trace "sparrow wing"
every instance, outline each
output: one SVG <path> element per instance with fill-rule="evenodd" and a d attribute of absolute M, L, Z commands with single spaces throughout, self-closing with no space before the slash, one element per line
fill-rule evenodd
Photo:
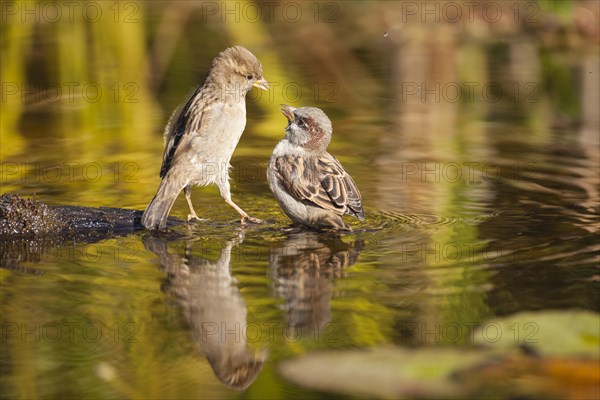
<path fill-rule="evenodd" d="M 332 203 L 339 207 L 344 207 L 344 213 L 351 215 L 362 221 L 365 219 L 361 196 L 357 186 L 351 177 L 345 170 L 339 161 L 329 153 L 325 152 L 318 160 L 319 168 L 319 178 L 321 186 L 320 194 L 322 198 L 326 194 Z"/>
<path fill-rule="evenodd" d="M 184 106 L 177 108 L 170 118 L 165 130 L 164 138 L 165 142 L 165 150 L 163 156 L 163 162 L 161 167 L 160 176 L 162 178 L 167 174 L 173 164 L 173 161 L 180 152 L 188 146 L 189 142 L 196 136 L 200 136 L 213 129 L 214 120 L 219 120 L 214 116 L 223 110 L 223 106 L 222 102 L 218 101 L 216 94 L 212 94 L 204 87 L 199 87 Z"/>
<path fill-rule="evenodd" d="M 328 153 L 324 153 L 320 158 L 307 158 L 289 155 L 278 157 L 275 162 L 275 168 L 280 185 L 291 195 L 297 199 L 307 201 L 326 210 L 330 210 L 338 214 L 346 213 L 355 216 L 360 220 L 364 220 L 364 212 L 362 208 L 361 195 L 351 177 L 346 172 L 337 159 Z"/>

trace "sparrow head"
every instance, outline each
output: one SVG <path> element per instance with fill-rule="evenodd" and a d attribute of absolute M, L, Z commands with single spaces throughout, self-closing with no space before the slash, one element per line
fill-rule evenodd
<path fill-rule="evenodd" d="M 234 46 L 223 51 L 214 59 L 211 71 L 211 75 L 221 76 L 217 79 L 222 83 L 226 83 L 235 87 L 240 87 L 244 94 L 250 90 L 253 86 L 265 90 L 269 90 L 269 85 L 263 76 L 262 65 L 255 55 L 245 48 L 241 46 Z"/>
<path fill-rule="evenodd" d="M 325 151 L 331 139 L 332 131 L 332 125 L 330 120 L 321 109 L 313 107 L 306 107 L 296 108 L 286 105 L 282 105 L 282 112 L 288 120 L 288 124 L 286 128 L 286 139 L 293 144 L 301 147 L 310 152 L 321 153 Z"/>
<path fill-rule="evenodd" d="M 240 390 L 244 390 L 250 386 L 256 379 L 261 371 L 267 355 L 266 351 L 260 350 L 253 354 L 244 354 L 245 360 L 233 360 L 229 359 L 220 363 L 210 357 L 207 358 L 217 378 L 231 389 Z M 241 361 L 240 365 L 235 361 Z"/>

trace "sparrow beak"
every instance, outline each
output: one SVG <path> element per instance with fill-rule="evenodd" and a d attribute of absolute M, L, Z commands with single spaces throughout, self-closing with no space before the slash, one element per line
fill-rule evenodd
<path fill-rule="evenodd" d="M 254 82 L 253 86 L 263 90 L 268 91 L 270 87 L 270 86 L 267 81 L 263 78 L 259 80 L 258 80 L 255 82 Z"/>
<path fill-rule="evenodd" d="M 288 120 L 289 122 L 293 122 L 295 120 L 295 116 L 293 112 L 295 109 L 296 108 L 283 104 L 280 105 L 284 108 L 281 108 L 281 111 Z"/>

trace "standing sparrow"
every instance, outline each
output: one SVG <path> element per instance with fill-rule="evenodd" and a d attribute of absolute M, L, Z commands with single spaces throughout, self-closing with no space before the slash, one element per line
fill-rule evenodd
<path fill-rule="evenodd" d="M 212 66 L 203 85 L 199 86 L 185 105 L 174 112 L 166 126 L 164 136 L 166 145 L 160 175 L 162 180 L 156 194 L 143 214 L 141 222 L 148 229 L 165 229 L 167 217 L 178 195 L 183 188 L 190 211 L 187 221 L 198 218 L 191 202 L 191 187 L 202 186 L 215 183 L 218 187 L 221 195 L 241 216 L 241 221 L 262 222 L 251 217 L 231 200 L 228 171 L 231 166 L 229 162 L 246 124 L 246 110 L 245 97 L 248 91 L 254 86 L 267 91 L 269 86 L 263 75 L 262 66 L 258 59 L 248 50 L 240 46 L 235 46 L 222 51 L 213 61 Z"/>
<path fill-rule="evenodd" d="M 310 107 L 295 108 L 283 105 L 282 111 L 288 120 L 285 137 L 276 146 L 270 160 L 267 173 L 270 188 L 285 213 L 296 223 L 316 229 L 352 230 L 341 218 L 345 213 L 357 217 L 360 221 L 364 220 L 361 196 L 355 183 L 336 158 L 326 151 L 328 145 L 331 139 L 332 129 L 331 121 L 321 109 Z"/>

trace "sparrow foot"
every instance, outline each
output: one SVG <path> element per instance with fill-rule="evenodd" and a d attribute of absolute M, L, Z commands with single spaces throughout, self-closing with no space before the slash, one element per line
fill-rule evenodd
<path fill-rule="evenodd" d="M 257 218 L 246 215 L 247 216 L 242 216 L 240 223 L 245 224 L 248 222 L 256 224 L 259 224 L 263 222 L 263 221 Z"/>
<path fill-rule="evenodd" d="M 187 222 L 189 223 L 196 222 L 206 221 L 207 220 L 203 218 L 199 218 L 197 215 L 193 214 L 188 214 L 187 218 Z"/>

